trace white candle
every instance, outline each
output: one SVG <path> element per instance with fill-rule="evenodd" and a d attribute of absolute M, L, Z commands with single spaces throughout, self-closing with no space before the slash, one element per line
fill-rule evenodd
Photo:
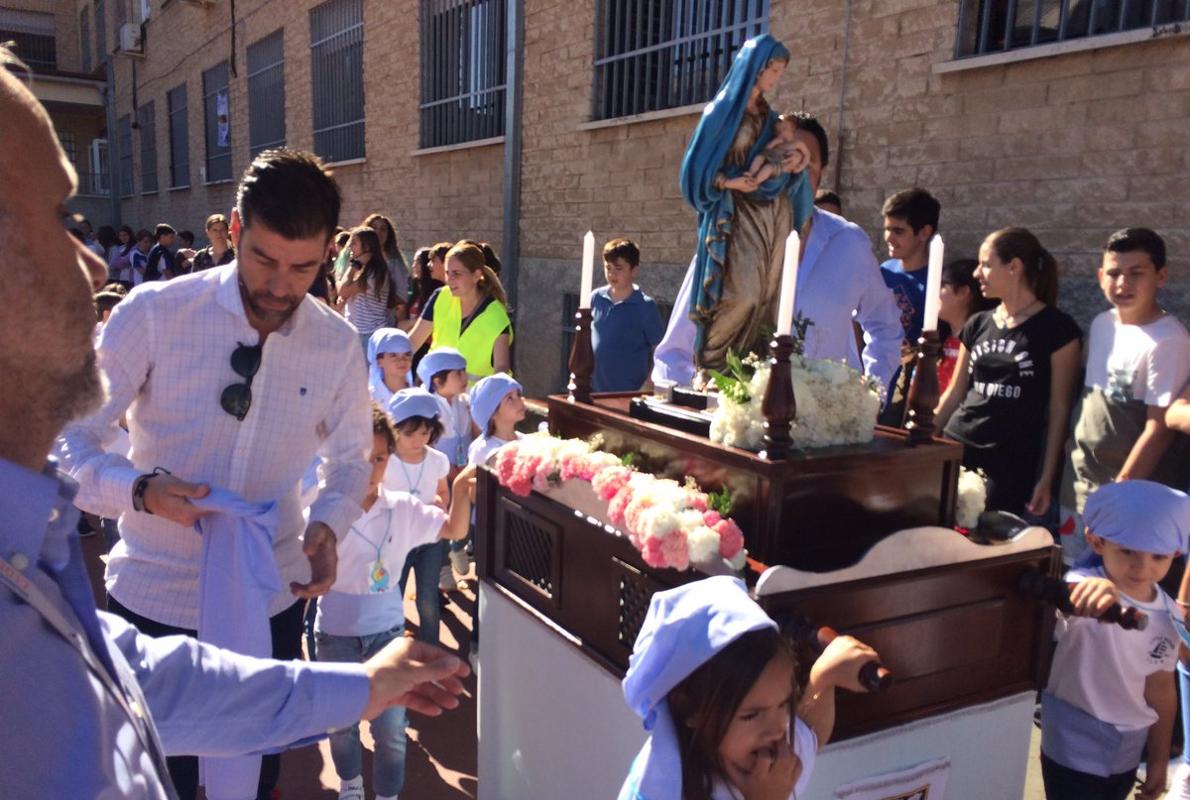
<path fill-rule="evenodd" d="M 583 241 L 583 251 L 581 281 L 579 304 L 580 309 L 591 308 L 590 296 L 593 288 L 593 277 L 595 246 L 595 238 L 593 232 L 587 231 Z"/>
<path fill-rule="evenodd" d="M 938 320 L 940 305 L 940 288 L 943 268 L 944 252 L 944 244 L 942 238 L 935 233 L 930 242 L 924 314 L 923 331 L 936 331 L 938 327 Z"/>
<path fill-rule="evenodd" d="M 776 329 L 777 335 L 790 335 L 792 328 L 794 314 L 796 287 L 799 265 L 800 238 L 798 233 L 795 229 L 789 234 L 786 241 Z"/>

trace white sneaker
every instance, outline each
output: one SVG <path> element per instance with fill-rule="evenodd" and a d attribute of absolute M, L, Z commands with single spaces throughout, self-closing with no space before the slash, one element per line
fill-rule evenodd
<path fill-rule="evenodd" d="M 340 785 L 339 800 L 364 800 L 365 796 L 362 774 L 349 781 L 345 781 L 341 780 Z"/>
<path fill-rule="evenodd" d="M 456 550 L 450 551 L 449 556 L 450 563 L 456 573 L 460 576 L 467 576 L 470 570 L 470 559 L 465 549 Z"/>
<path fill-rule="evenodd" d="M 451 568 L 450 564 L 445 564 L 441 569 L 439 581 L 439 589 L 445 591 L 457 591 L 458 585 Z"/>
<path fill-rule="evenodd" d="M 1178 758 L 1178 766 L 1172 777 L 1166 797 L 1166 800 L 1190 800 L 1190 764 Z"/>

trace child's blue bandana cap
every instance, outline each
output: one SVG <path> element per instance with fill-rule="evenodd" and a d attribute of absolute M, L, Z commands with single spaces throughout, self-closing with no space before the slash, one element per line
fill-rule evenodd
<path fill-rule="evenodd" d="M 370 363 L 375 364 L 379 355 L 389 353 L 405 354 L 412 352 L 411 340 L 406 332 L 396 328 L 385 327 L 376 330 L 369 339 L 368 348 L 368 358 Z"/>
<path fill-rule="evenodd" d="M 1190 497 L 1185 493 L 1151 481 L 1129 480 L 1102 485 L 1088 497 L 1083 514 L 1083 522 L 1087 531 L 1123 547 L 1144 552 L 1171 555 L 1186 552 L 1190 535 Z M 1103 560 L 1092 551 L 1087 549 L 1075 567 L 1098 566 Z"/>
<path fill-rule="evenodd" d="M 394 424 L 398 424 L 409 418 L 416 416 L 433 419 L 438 417 L 440 410 L 438 402 L 433 395 L 421 388 L 407 388 L 394 393 L 388 404 L 388 413 Z"/>
<path fill-rule="evenodd" d="M 462 354 L 456 349 L 442 346 L 427 353 L 418 364 L 417 373 L 426 390 L 432 393 L 434 390 L 432 382 L 433 376 L 439 372 L 466 368 L 466 361 Z"/>
<path fill-rule="evenodd" d="M 506 373 L 496 373 L 482 379 L 474 385 L 470 392 L 472 418 L 481 432 L 486 432 L 491 418 L 504 398 L 512 391 L 523 391 L 522 385 Z"/>
<path fill-rule="evenodd" d="M 643 798 L 650 800 L 681 800 L 681 758 L 675 729 L 666 700 L 668 693 L 699 667 L 742 635 L 757 630 L 777 627 L 775 622 L 753 601 L 740 578 L 716 576 L 654 594 L 635 645 L 623 686 L 628 705 L 640 717 L 651 736 L 636 758 L 619 796 L 621 800 Z"/>

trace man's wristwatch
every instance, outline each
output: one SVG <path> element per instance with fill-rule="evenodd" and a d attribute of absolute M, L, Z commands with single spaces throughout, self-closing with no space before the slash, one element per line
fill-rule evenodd
<path fill-rule="evenodd" d="M 160 474 L 172 474 L 167 470 L 160 467 L 156 467 L 153 472 L 140 475 L 133 484 L 132 495 L 132 504 L 134 511 L 152 514 L 154 513 L 146 507 L 144 501 L 144 496 L 149 480 Z"/>

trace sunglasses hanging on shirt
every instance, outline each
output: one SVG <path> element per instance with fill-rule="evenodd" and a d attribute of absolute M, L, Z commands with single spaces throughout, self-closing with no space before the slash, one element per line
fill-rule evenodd
<path fill-rule="evenodd" d="M 246 380 L 242 383 L 235 383 L 226 387 L 221 394 L 220 402 L 224 411 L 241 421 L 245 418 L 251 406 L 252 399 L 251 386 L 254 376 L 259 370 L 262 358 L 262 344 L 250 345 L 239 343 L 231 355 L 230 364 L 235 373 Z"/>

